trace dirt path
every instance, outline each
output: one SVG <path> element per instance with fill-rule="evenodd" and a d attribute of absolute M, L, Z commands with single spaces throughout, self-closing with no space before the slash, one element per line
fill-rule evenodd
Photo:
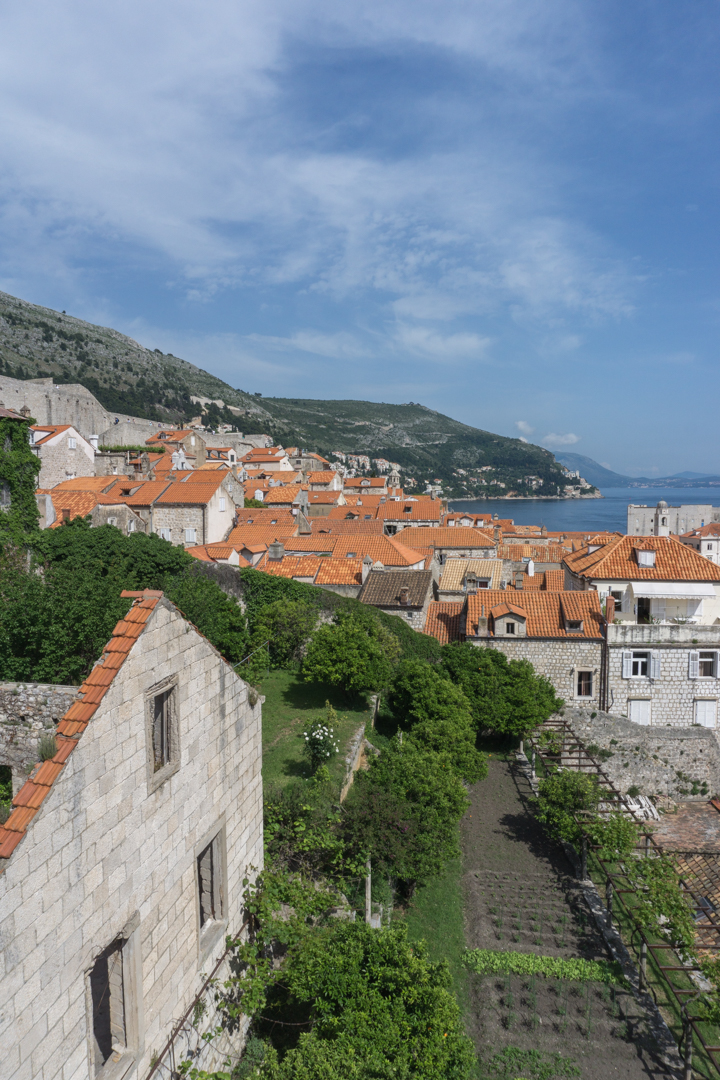
<path fill-rule="evenodd" d="M 525 800 L 530 793 L 526 779 L 513 764 L 491 759 L 489 777 L 471 790 L 471 807 L 462 823 L 466 942 L 469 947 L 591 959 L 607 958 L 606 948 L 585 905 L 562 849 L 550 841 L 526 808 Z M 539 978 L 472 976 L 470 988 L 471 1018 L 468 1028 L 482 1063 L 509 1046 L 569 1057 L 579 1068 L 583 1080 L 657 1080 L 674 1076 L 658 1059 L 644 1019 L 630 991 L 593 984 L 579 984 Z"/>

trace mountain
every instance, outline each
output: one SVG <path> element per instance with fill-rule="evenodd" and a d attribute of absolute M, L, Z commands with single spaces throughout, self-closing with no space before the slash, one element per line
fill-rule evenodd
<path fill-rule="evenodd" d="M 563 492 L 566 477 L 552 454 L 543 448 L 474 428 L 414 402 L 398 405 L 377 402 L 266 398 L 237 389 L 185 360 L 144 346 L 120 333 L 0 292 L 0 373 L 17 379 L 52 378 L 58 383 L 81 383 L 109 410 L 182 425 L 201 414 L 207 427 L 224 421 L 249 433 L 264 432 L 285 446 L 297 444 L 329 456 L 335 451 L 365 454 L 399 463 L 408 490 L 423 489 L 428 481 L 439 481 L 449 497 L 502 497 L 510 494 L 556 496 Z"/>
<path fill-rule="evenodd" d="M 587 456 L 566 452 L 560 452 L 555 455 L 556 459 L 572 471 L 579 471 L 582 477 L 592 484 L 598 487 L 623 487 L 630 486 L 633 482 L 631 478 L 615 472 L 606 468 Z"/>
<path fill-rule="evenodd" d="M 673 480 L 678 479 L 686 480 L 687 479 L 692 480 L 709 479 L 711 478 L 710 474 L 703 474 L 691 471 L 685 471 L 674 474 L 668 478 Z"/>

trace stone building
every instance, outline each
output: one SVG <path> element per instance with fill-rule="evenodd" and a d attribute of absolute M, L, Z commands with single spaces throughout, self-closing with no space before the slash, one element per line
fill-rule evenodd
<path fill-rule="evenodd" d="M 422 632 L 425 627 L 429 603 L 434 600 L 433 575 L 432 570 L 420 570 L 412 573 L 374 568 L 368 573 L 358 597 L 360 602 L 373 606 L 390 615 L 401 616 L 415 630 Z"/>
<path fill-rule="evenodd" d="M 559 696 L 568 701 L 597 704 L 601 698 L 604 630 L 604 620 L 596 593 L 528 591 L 520 595 L 509 590 L 479 590 L 466 598 L 464 638 L 476 646 L 500 649 L 510 659 L 524 659 L 530 661 L 537 672 L 550 680 Z"/>
<path fill-rule="evenodd" d="M 500 589 L 503 576 L 503 563 L 496 559 L 486 559 L 450 558 L 445 561 L 438 586 L 438 600 L 443 601 L 451 601 L 463 598 L 467 595 L 482 589 Z"/>
<path fill-rule="evenodd" d="M 146 1076 L 180 1016 L 193 1007 L 206 976 L 224 956 L 226 934 L 241 935 L 243 928 L 243 878 L 262 866 L 261 700 L 161 593 L 126 594 L 133 603 L 57 728 L 55 756 L 38 765 L 14 797 L 12 813 L 0 829 L 0 997 L 4 1019 L 0 1031 L 0 1055 L 4 1080 L 83 1080 Z M 196 1068 L 217 1069 L 225 1052 L 201 1041 Z M 227 970 L 221 962 L 216 974 L 222 979 Z"/>
<path fill-rule="evenodd" d="M 86 388 L 78 384 L 55 384 L 52 378 L 18 380 L 5 376 L 0 376 L 0 404 L 20 412 L 26 410 L 25 415 L 31 416 L 38 425 L 71 425 L 87 439 L 111 426 L 114 418 Z"/>
<path fill-rule="evenodd" d="M 225 473 L 215 471 L 192 472 L 185 473 L 167 473 L 166 479 L 139 484 L 125 499 L 125 504 L 142 518 L 147 532 L 154 532 L 175 545 L 189 547 L 226 541 L 233 525 L 234 504 L 224 485 Z"/>
<path fill-rule="evenodd" d="M 627 534 L 638 536 L 658 536 L 679 535 L 714 522 L 720 522 L 720 508 L 707 504 L 670 506 L 662 499 L 655 507 L 638 504 L 629 504 L 627 510 Z"/>
<path fill-rule="evenodd" d="M 54 735 L 57 725 L 76 697 L 78 687 L 61 685 L 14 682 L 0 682 L 0 766 L 10 769 L 14 794 L 21 788 L 38 758 L 38 745 L 42 736 Z"/>
<path fill-rule="evenodd" d="M 88 440 L 84 439 L 73 426 L 34 425 L 30 427 L 33 451 L 39 459 L 41 465 L 38 481 L 39 488 L 50 488 L 69 479 L 95 475 L 95 448 Z"/>
<path fill-rule="evenodd" d="M 392 499 L 380 504 L 376 510 L 376 517 L 384 522 L 385 530 L 390 536 L 409 528 L 427 527 L 434 528 L 440 526 L 444 511 L 448 508 L 441 500 L 434 497 L 430 498 L 396 500 Z M 344 490 L 349 491 L 347 481 Z"/>
<path fill-rule="evenodd" d="M 166 448 L 168 454 L 181 451 L 188 463 L 188 468 L 198 468 L 205 463 L 207 457 L 206 444 L 202 435 L 194 429 L 171 429 L 159 431 L 145 440 L 150 452 L 156 444 Z"/>

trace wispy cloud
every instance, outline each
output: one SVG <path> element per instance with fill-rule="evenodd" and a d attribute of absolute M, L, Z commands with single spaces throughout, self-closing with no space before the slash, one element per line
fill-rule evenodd
<path fill-rule="evenodd" d="M 575 444 L 580 441 L 580 437 L 573 433 L 561 434 L 550 433 L 544 437 L 541 441 L 543 445 L 551 449 Z"/>
<path fill-rule="evenodd" d="M 529 436 L 533 434 L 535 429 L 529 423 L 524 420 L 519 420 L 515 422 L 515 425 L 522 434 Z"/>

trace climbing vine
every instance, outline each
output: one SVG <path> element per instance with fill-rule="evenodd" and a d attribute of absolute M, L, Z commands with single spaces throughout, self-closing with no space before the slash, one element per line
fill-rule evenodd
<path fill-rule="evenodd" d="M 27 537 L 37 529 L 39 517 L 35 496 L 40 463 L 32 451 L 29 440 L 30 418 L 24 421 L 8 418 L 0 418 L 0 548 L 10 544 L 21 546 L 27 541 Z"/>

